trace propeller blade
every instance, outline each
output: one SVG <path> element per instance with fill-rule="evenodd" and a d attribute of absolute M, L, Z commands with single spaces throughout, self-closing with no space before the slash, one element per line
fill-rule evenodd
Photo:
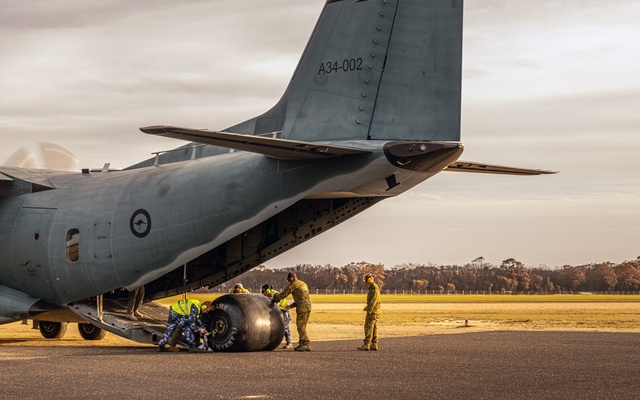
<path fill-rule="evenodd" d="M 41 169 L 59 171 L 78 171 L 78 160 L 71 152 L 62 146 L 46 142 L 39 142 L 35 144 L 34 150 L 24 147 L 17 150 L 9 156 L 3 165 L 29 169 Z"/>
<path fill-rule="evenodd" d="M 29 169 L 32 168 L 38 168 L 38 165 L 35 153 L 31 150 L 25 147 L 21 147 L 9 156 L 3 164 L 3 165 Z"/>
<path fill-rule="evenodd" d="M 74 171 L 78 170 L 78 159 L 68 149 L 56 144 L 45 142 L 39 143 L 42 153 L 42 166 L 46 169 L 60 171 Z"/>

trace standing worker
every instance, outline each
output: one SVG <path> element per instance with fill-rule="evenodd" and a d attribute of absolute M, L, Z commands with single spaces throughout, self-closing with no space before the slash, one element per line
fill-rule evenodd
<path fill-rule="evenodd" d="M 287 279 L 289 285 L 280 293 L 273 296 L 272 301 L 279 302 L 284 299 L 290 294 L 292 294 L 294 301 L 288 308 L 296 308 L 296 324 L 299 337 L 299 345 L 293 349 L 299 351 L 311 351 L 310 341 L 306 331 L 306 326 L 308 322 L 311 311 L 311 304 L 307 285 L 302 281 L 298 280 L 295 272 L 289 272 Z"/>
<path fill-rule="evenodd" d="M 363 345 L 357 348 L 358 350 L 367 351 L 371 350 L 376 352 L 378 349 L 378 335 L 377 322 L 380 316 L 380 293 L 379 286 L 374 281 L 373 275 L 367 273 L 364 277 L 364 281 L 369 284 L 369 288 L 367 296 L 367 304 L 363 311 L 367 313 L 366 315 L 364 329 L 365 336 Z"/>
<path fill-rule="evenodd" d="M 287 349 L 293 348 L 292 341 L 292 337 L 290 331 L 290 322 L 292 318 L 291 314 L 289 310 L 290 308 L 286 299 L 282 299 L 278 304 L 282 312 L 284 321 L 284 336 L 286 340 L 286 344 L 282 348 Z M 278 292 L 273 289 L 271 285 L 265 283 L 261 288 L 261 294 L 272 299 Z"/>
<path fill-rule="evenodd" d="M 189 347 L 189 352 L 197 352 L 198 350 L 195 345 L 195 341 L 194 332 L 200 332 L 203 336 L 206 332 L 199 317 L 203 306 L 200 301 L 195 300 L 181 300 L 174 303 L 170 306 L 167 329 L 158 344 L 158 352 L 167 351 L 164 345 L 168 342 L 177 326 L 181 327 Z"/>
<path fill-rule="evenodd" d="M 138 310 L 140 306 L 143 302 L 145 294 L 145 289 L 143 285 L 133 290 L 128 293 L 127 312 L 127 318 L 130 320 L 137 321 L 139 317 L 143 316 Z"/>

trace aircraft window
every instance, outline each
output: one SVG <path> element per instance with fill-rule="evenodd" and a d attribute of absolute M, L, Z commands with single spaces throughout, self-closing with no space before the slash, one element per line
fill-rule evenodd
<path fill-rule="evenodd" d="M 80 235 L 78 229 L 72 229 L 68 231 L 66 239 L 66 258 L 69 263 L 77 263 L 79 260 L 79 241 Z"/>

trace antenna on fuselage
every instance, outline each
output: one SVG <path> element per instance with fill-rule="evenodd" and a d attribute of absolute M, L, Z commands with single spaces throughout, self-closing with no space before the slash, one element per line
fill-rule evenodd
<path fill-rule="evenodd" d="M 183 286 L 186 286 L 188 281 L 187 276 L 187 264 L 184 264 L 183 269 Z M 187 297 L 187 293 L 185 290 L 183 293 L 183 299 L 185 302 Z"/>

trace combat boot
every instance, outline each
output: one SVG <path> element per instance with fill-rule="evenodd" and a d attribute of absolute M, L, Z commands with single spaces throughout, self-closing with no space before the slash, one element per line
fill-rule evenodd
<path fill-rule="evenodd" d="M 368 351 L 370 350 L 370 346 L 367 344 L 363 344 L 363 345 L 357 348 L 357 350 L 364 351 Z"/>
<path fill-rule="evenodd" d="M 177 352 L 181 351 L 175 346 L 177 345 L 170 345 L 168 351 L 171 352 Z"/>
<path fill-rule="evenodd" d="M 283 347 L 283 349 L 291 349 L 293 348 L 293 344 L 290 342 L 286 343 Z"/>
<path fill-rule="evenodd" d="M 158 352 L 165 352 L 168 350 L 163 346 L 158 346 L 157 349 Z"/>
<path fill-rule="evenodd" d="M 376 343 L 372 343 L 370 346 L 370 350 L 373 351 L 377 351 L 378 349 L 378 344 Z"/>
<path fill-rule="evenodd" d="M 310 345 L 306 344 L 308 345 L 300 345 L 293 350 L 297 351 L 311 351 Z"/>

